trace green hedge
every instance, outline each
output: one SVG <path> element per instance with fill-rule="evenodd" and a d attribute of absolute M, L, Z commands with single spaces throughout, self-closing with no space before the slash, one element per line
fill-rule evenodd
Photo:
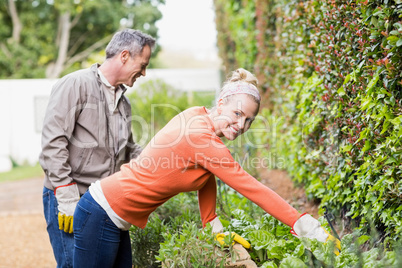
<path fill-rule="evenodd" d="M 402 230 L 402 142 L 402 78 L 402 1 L 374 1 L 370 0 L 350 1 L 323 0 L 319 1 L 255 1 L 215 0 L 219 48 L 220 54 L 228 71 L 238 67 L 245 67 L 256 73 L 262 86 L 266 109 L 261 113 L 271 124 L 268 132 L 264 137 L 270 149 L 261 153 L 273 153 L 286 160 L 286 169 L 295 181 L 304 184 L 309 196 L 321 200 L 321 204 L 330 208 L 345 219 L 368 229 L 373 226 L 367 222 L 373 222 L 381 238 L 388 237 L 401 238 Z"/>

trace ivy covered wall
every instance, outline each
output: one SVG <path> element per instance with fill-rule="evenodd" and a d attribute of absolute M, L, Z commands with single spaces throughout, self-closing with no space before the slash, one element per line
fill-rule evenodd
<path fill-rule="evenodd" d="M 375 225 L 383 238 L 388 236 L 402 238 L 402 60 L 402 1 L 372 0 L 342 1 L 328 0 L 313 1 L 280 0 L 214 0 L 215 5 L 219 52 L 228 73 L 241 66 L 255 73 L 259 79 L 260 89 L 264 96 L 264 108 L 262 114 L 270 124 L 269 132 L 262 137 L 268 148 L 260 153 L 274 155 L 285 160 L 285 168 L 296 182 L 303 184 L 309 196 L 321 200 L 321 205 L 328 207 L 339 216 L 367 230 Z"/>

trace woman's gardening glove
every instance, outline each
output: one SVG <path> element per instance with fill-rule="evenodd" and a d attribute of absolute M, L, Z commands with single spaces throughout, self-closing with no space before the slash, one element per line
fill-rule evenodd
<path fill-rule="evenodd" d="M 54 191 L 58 204 L 58 211 L 59 211 L 58 215 L 59 229 L 67 233 L 73 233 L 73 217 L 75 209 L 80 198 L 78 187 L 76 183 L 72 183 L 70 184 L 57 187 Z"/>
<path fill-rule="evenodd" d="M 320 243 L 321 242 L 325 243 L 329 241 L 333 241 L 335 246 L 334 253 L 338 256 L 341 250 L 341 245 L 340 240 L 336 238 L 330 234 L 322 227 L 318 221 L 308 214 L 303 214 L 294 224 L 290 232 L 297 237 L 301 237 L 313 239 L 317 239 Z"/>
<path fill-rule="evenodd" d="M 212 228 L 212 232 L 216 234 L 215 239 L 223 246 L 227 246 L 225 242 L 225 237 L 230 234 L 233 238 L 233 243 L 236 242 L 242 245 L 244 248 L 249 249 L 251 246 L 249 242 L 239 235 L 233 232 L 232 233 L 226 232 L 223 233 L 223 226 L 218 217 L 215 218 L 215 219 L 209 222 Z"/>
<path fill-rule="evenodd" d="M 242 237 L 234 232 L 228 233 L 230 232 L 226 232 L 222 233 L 218 233 L 216 236 L 216 240 L 223 246 L 228 246 L 226 242 L 225 244 L 225 237 L 228 235 L 230 235 L 233 239 L 232 245 L 236 242 L 242 245 L 244 248 L 249 249 L 251 246 L 249 242 L 247 241 Z"/>

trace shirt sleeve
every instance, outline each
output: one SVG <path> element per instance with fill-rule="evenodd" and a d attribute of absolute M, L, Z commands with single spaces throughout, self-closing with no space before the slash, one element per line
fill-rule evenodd
<path fill-rule="evenodd" d="M 200 138 L 205 140 L 199 144 L 205 144 L 209 143 L 209 146 L 200 146 L 197 148 L 193 148 L 196 161 L 197 164 L 208 170 L 215 175 L 232 188 L 259 206 L 265 211 L 286 225 L 291 226 L 300 217 L 300 213 L 275 192 L 257 180 L 245 171 L 233 158 L 228 149 L 223 143 L 220 138 L 212 135 L 200 135 Z"/>
<path fill-rule="evenodd" d="M 206 224 L 212 220 L 217 217 L 216 212 L 216 205 L 217 189 L 215 175 L 211 174 L 204 186 L 199 190 L 198 191 L 198 196 L 199 206 L 201 218 L 203 225 L 204 228 Z"/>
<path fill-rule="evenodd" d="M 66 79 L 59 80 L 54 87 L 51 94 L 45 116 L 42 133 L 42 151 L 40 159 L 40 163 L 46 174 L 54 187 L 68 184 L 72 182 L 71 173 L 71 167 L 68 162 L 69 156 L 68 145 L 69 141 L 72 137 L 73 130 L 81 108 L 81 103 L 79 90 L 79 86 L 76 79 Z"/>
<path fill-rule="evenodd" d="M 131 132 L 129 137 L 127 145 L 128 151 L 128 159 L 136 159 L 141 153 L 143 149 L 140 145 L 134 142 L 133 138 L 133 134 Z"/>

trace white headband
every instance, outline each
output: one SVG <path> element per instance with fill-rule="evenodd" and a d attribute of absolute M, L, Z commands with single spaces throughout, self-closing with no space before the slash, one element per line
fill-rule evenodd
<path fill-rule="evenodd" d="M 222 99 L 228 96 L 238 94 L 248 94 L 253 96 L 259 101 L 262 99 L 256 86 L 247 82 L 243 81 L 237 81 L 235 82 L 227 83 L 222 89 L 220 94 L 219 99 Z"/>

